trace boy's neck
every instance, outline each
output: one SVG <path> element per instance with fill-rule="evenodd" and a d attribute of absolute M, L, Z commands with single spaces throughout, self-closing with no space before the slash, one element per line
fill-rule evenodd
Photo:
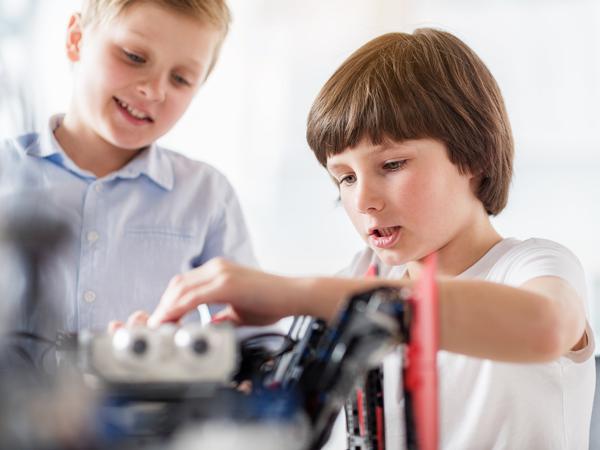
<path fill-rule="evenodd" d="M 455 277 L 461 274 L 478 261 L 495 245 L 502 240 L 502 236 L 495 230 L 491 223 L 487 214 L 482 209 L 482 214 L 478 214 L 477 219 L 471 222 L 468 228 L 463 230 L 449 242 L 437 251 L 438 255 L 437 259 L 438 275 L 443 276 Z M 411 262 L 407 264 L 408 277 L 411 279 L 416 279 L 420 271 L 422 265 L 422 261 L 417 262 Z"/>
<path fill-rule="evenodd" d="M 64 118 L 60 125 L 54 132 L 55 137 L 68 157 L 81 169 L 91 172 L 99 178 L 103 177 L 122 168 L 138 155 L 141 150 L 133 150 L 123 149 L 115 146 L 106 141 L 95 132 L 72 118 L 68 113 Z"/>

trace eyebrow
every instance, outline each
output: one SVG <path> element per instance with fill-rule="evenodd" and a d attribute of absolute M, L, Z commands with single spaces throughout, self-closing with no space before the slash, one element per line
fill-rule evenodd
<path fill-rule="evenodd" d="M 191 58 L 189 58 L 186 63 L 186 65 L 190 67 L 188 68 L 196 72 L 200 72 L 202 70 L 203 66 L 200 62 L 195 59 Z"/>
<path fill-rule="evenodd" d="M 132 34 L 137 35 L 137 36 L 146 40 L 148 39 L 145 33 L 142 31 L 137 30 L 129 28 L 131 29 L 127 30 Z"/>
<path fill-rule="evenodd" d="M 372 153 L 379 154 L 384 153 L 388 151 L 393 151 L 412 152 L 416 149 L 408 148 L 401 143 L 400 144 L 394 143 L 383 143 L 378 145 L 377 145 L 372 149 Z M 332 170 L 336 169 L 347 165 L 343 163 L 328 164 L 327 162 L 326 167 L 327 170 Z"/>
<path fill-rule="evenodd" d="M 335 164 L 330 164 L 332 165 L 326 164 L 326 168 L 328 171 L 332 171 L 344 166 L 346 166 L 346 164 L 339 163 Z"/>

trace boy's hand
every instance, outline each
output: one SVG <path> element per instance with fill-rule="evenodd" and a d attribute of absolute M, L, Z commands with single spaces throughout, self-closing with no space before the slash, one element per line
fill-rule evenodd
<path fill-rule="evenodd" d="M 230 304 L 229 308 L 215 316 L 214 320 L 230 320 L 239 325 L 265 325 L 273 323 L 283 317 L 294 314 L 293 305 L 283 301 L 286 279 L 259 271 L 240 266 L 221 258 L 216 258 L 193 270 L 176 276 L 172 279 L 162 297 L 158 306 L 148 320 L 148 326 L 157 326 L 162 323 L 177 321 L 201 304 Z"/>
<path fill-rule="evenodd" d="M 113 333 L 120 328 L 125 327 L 130 328 L 136 326 L 146 326 L 150 315 L 145 311 L 139 310 L 130 315 L 126 323 L 116 320 L 111 321 L 108 326 L 108 332 L 112 334 Z"/>

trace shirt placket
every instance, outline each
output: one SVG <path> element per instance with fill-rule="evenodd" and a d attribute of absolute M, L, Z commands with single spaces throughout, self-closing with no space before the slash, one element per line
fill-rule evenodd
<path fill-rule="evenodd" d="M 94 325 L 94 315 L 99 302 L 106 301 L 102 297 L 102 287 L 98 275 L 98 265 L 99 253 L 105 243 L 106 234 L 101 226 L 102 215 L 101 208 L 101 197 L 103 193 L 103 186 L 101 181 L 96 180 L 88 185 L 83 201 L 81 237 L 80 238 L 81 246 L 78 279 L 77 301 L 78 323 L 78 329 L 91 329 Z"/>

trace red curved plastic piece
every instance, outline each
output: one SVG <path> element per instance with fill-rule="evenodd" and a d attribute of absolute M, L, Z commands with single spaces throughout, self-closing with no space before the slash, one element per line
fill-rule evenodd
<path fill-rule="evenodd" d="M 438 295 L 435 277 L 437 262 L 436 254 L 431 254 L 425 260 L 424 268 L 414 287 L 411 300 L 413 315 L 410 327 L 410 342 L 407 347 L 408 366 L 405 372 L 404 387 L 411 392 L 416 429 L 416 433 L 419 450 L 434 450 L 438 448 L 439 429 L 438 418 L 438 386 L 436 357 L 439 345 Z"/>

